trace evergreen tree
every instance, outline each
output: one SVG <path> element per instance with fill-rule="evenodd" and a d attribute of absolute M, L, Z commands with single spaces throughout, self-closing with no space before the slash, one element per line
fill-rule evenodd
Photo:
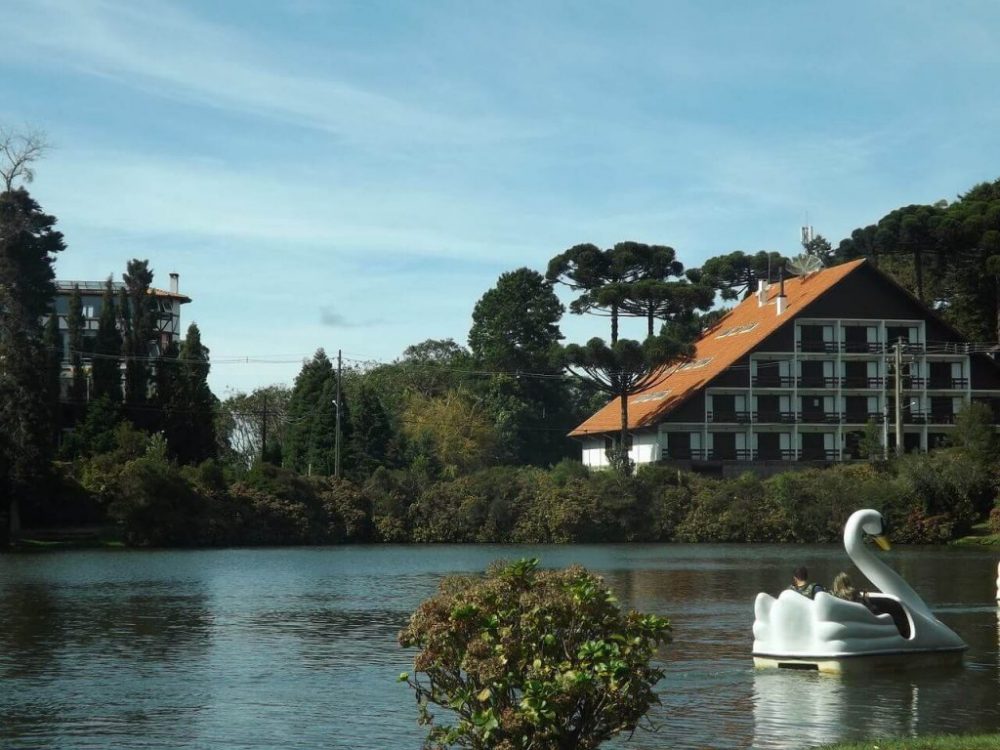
<path fill-rule="evenodd" d="M 0 496 L 6 499 L 7 528 L 17 534 L 21 501 L 29 497 L 31 488 L 47 469 L 52 450 L 49 392 L 45 374 L 48 357 L 42 340 L 41 317 L 52 313 L 51 306 L 55 293 L 53 266 L 56 254 L 64 249 L 63 235 L 54 229 L 55 218 L 42 212 L 40 207 L 23 188 L 0 193 L 0 426 Z"/>
<path fill-rule="evenodd" d="M 322 348 L 315 353 L 313 358 L 305 363 L 297 377 L 289 400 L 288 413 L 289 424 L 286 434 L 283 458 L 284 465 L 302 473 L 309 471 L 311 461 L 319 458 L 320 452 L 313 444 L 322 431 L 316 426 L 317 420 L 325 421 L 329 431 L 331 423 L 329 417 L 332 411 L 334 422 L 336 416 L 332 403 L 334 390 L 329 387 L 336 380 L 332 364 Z M 322 405 L 323 399 L 329 399 L 328 404 Z M 333 445 L 331 434 L 329 446 Z"/>
<path fill-rule="evenodd" d="M 174 454 L 181 464 L 197 464 L 216 455 L 215 415 L 218 401 L 209 388 L 207 381 L 210 368 L 208 348 L 201 343 L 200 328 L 193 322 L 188 328 L 186 336 L 179 349 L 179 357 L 171 365 L 178 368 L 169 387 L 173 390 L 167 407 L 173 434 L 167 433 L 168 441 Z"/>
<path fill-rule="evenodd" d="M 111 402 L 120 402 L 122 398 L 122 377 L 119 357 L 122 349 L 122 338 L 118 329 L 114 291 L 110 276 L 106 282 L 101 304 L 101 308 L 96 339 L 95 352 L 92 363 L 93 398 L 107 397 Z"/>
<path fill-rule="evenodd" d="M 355 396 L 355 406 L 350 412 L 349 428 L 350 436 L 346 441 L 342 438 L 342 445 L 347 443 L 350 462 L 356 475 L 363 479 L 371 476 L 378 467 L 386 465 L 389 459 L 388 453 L 394 437 L 390 416 L 383 404 L 375 387 L 367 378 L 362 378 Z M 342 413 L 342 423 L 349 423 L 343 419 Z"/>
<path fill-rule="evenodd" d="M 757 288 L 759 280 L 770 281 L 787 259 L 777 252 L 762 251 L 752 254 L 736 251 L 728 254 L 717 256 L 707 259 L 700 268 L 689 269 L 686 274 L 692 282 L 709 286 L 719 291 L 723 300 L 733 300 L 749 297 Z"/>
<path fill-rule="evenodd" d="M 43 336 L 46 364 L 45 378 L 46 392 L 46 399 L 52 445 L 58 445 L 59 440 L 61 409 L 62 343 L 59 325 L 59 317 L 53 308 L 46 321 Z"/>
<path fill-rule="evenodd" d="M 153 299 L 149 292 L 153 279 L 153 272 L 148 266 L 148 260 L 133 259 L 128 262 L 126 271 L 123 275 L 127 303 L 123 312 L 128 323 L 127 327 L 123 328 L 125 365 L 125 402 L 130 405 L 139 405 L 147 403 L 151 369 L 149 364 L 150 344 L 153 337 L 154 317 Z"/>
<path fill-rule="evenodd" d="M 72 377 L 70 391 L 70 400 L 78 405 L 86 400 L 87 392 L 86 374 L 82 365 L 83 329 L 84 322 L 80 289 L 75 285 L 69 300 L 67 319 L 67 335 L 70 353 L 70 361 Z"/>

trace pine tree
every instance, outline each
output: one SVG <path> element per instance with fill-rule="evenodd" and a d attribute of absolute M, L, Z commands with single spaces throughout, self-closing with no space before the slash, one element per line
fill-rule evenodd
<path fill-rule="evenodd" d="M 325 422 L 328 430 L 332 411 L 334 423 L 336 415 L 332 402 L 335 391 L 335 375 L 332 364 L 323 349 L 319 349 L 311 360 L 305 362 L 295 381 L 288 409 L 289 424 L 286 434 L 283 461 L 286 466 L 302 473 L 312 470 L 318 472 L 317 466 L 310 467 L 310 462 L 318 458 L 321 452 L 314 444 L 321 436 L 323 428 L 316 425 L 316 421 Z M 325 409 L 322 402 L 326 399 L 330 399 Z"/>
<path fill-rule="evenodd" d="M 102 299 L 95 349 L 92 365 L 93 398 L 107 397 L 110 401 L 117 403 L 122 401 L 122 376 L 119 356 L 122 348 L 122 338 L 119 332 L 114 293 L 111 277 L 106 280 L 105 290 Z"/>
<path fill-rule="evenodd" d="M 0 460 L 0 496 L 8 500 L 6 528 L 14 533 L 18 531 L 21 500 L 28 498 L 32 487 L 47 470 L 52 451 L 49 388 L 45 375 L 48 360 L 42 338 L 40 319 L 51 312 L 51 305 L 56 292 L 54 282 L 54 255 L 65 248 L 62 234 L 54 229 L 56 218 L 45 214 L 25 189 L 20 188 L 0 193 L 0 357 Z"/>
<path fill-rule="evenodd" d="M 197 464 L 216 455 L 215 416 L 218 401 L 209 388 L 207 381 L 210 367 L 208 349 L 201 343 L 200 330 L 193 322 L 188 328 L 186 337 L 180 347 L 176 363 L 170 365 L 176 369 L 169 387 L 173 389 L 167 405 L 168 421 L 167 439 L 173 453 L 181 464 Z"/>
<path fill-rule="evenodd" d="M 351 410 L 349 420 L 342 419 L 342 424 L 348 424 L 350 428 L 350 436 L 348 440 L 341 439 L 349 447 L 350 463 L 357 475 L 362 478 L 368 478 L 378 467 L 386 465 L 388 449 L 393 441 L 393 432 L 389 414 L 382 403 L 377 391 L 370 383 L 363 379 L 360 384 L 355 399 L 355 408 Z"/>
<path fill-rule="evenodd" d="M 130 405 L 138 405 L 145 404 L 148 398 L 150 376 L 149 355 L 149 345 L 153 335 L 153 299 L 149 293 L 153 278 L 153 272 L 148 267 L 148 260 L 133 259 L 128 262 L 126 271 L 123 276 L 127 298 L 127 310 L 129 324 L 123 331 L 125 342 L 123 353 L 126 359 L 125 386 L 125 402 Z"/>
<path fill-rule="evenodd" d="M 62 342 L 59 325 L 59 317 L 53 308 L 46 321 L 43 337 L 46 365 L 45 377 L 46 393 L 45 397 L 48 408 L 48 415 L 52 445 L 57 445 L 61 426 L 60 420 L 61 414 L 60 397 L 61 393 L 62 357 Z"/>

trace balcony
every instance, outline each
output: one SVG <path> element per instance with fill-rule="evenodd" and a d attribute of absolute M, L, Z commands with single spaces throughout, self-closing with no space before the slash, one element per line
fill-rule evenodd
<path fill-rule="evenodd" d="M 829 341 L 800 341 L 796 342 L 796 351 L 808 353 L 835 353 L 839 350 L 840 346 L 837 342 Z"/>
<path fill-rule="evenodd" d="M 728 461 L 747 461 L 754 460 L 754 451 L 747 449 L 716 449 L 692 449 L 690 453 L 690 458 L 694 460 Z"/>
<path fill-rule="evenodd" d="M 799 388 L 816 388 L 821 389 L 836 388 L 840 380 L 838 377 L 816 376 L 800 376 L 797 380 L 797 384 Z"/>
<path fill-rule="evenodd" d="M 804 424 L 839 424 L 841 420 L 841 414 L 837 412 L 802 412 L 799 416 L 799 421 Z"/>
<path fill-rule="evenodd" d="M 745 424 L 750 422 L 750 412 L 746 411 L 727 411 L 717 410 L 707 412 L 707 421 L 711 423 L 726 423 Z"/>
<path fill-rule="evenodd" d="M 792 388 L 796 382 L 796 378 L 788 376 L 766 375 L 757 375 L 752 378 L 752 386 L 760 388 Z"/>
<path fill-rule="evenodd" d="M 884 348 L 882 343 L 878 342 L 843 342 L 840 349 L 845 353 L 858 353 L 877 354 L 882 353 Z"/>
<path fill-rule="evenodd" d="M 849 424 L 866 424 L 870 422 L 881 424 L 883 420 L 883 414 L 880 412 L 845 412 L 843 415 L 843 422 Z"/>
<path fill-rule="evenodd" d="M 926 414 L 926 422 L 929 424 L 954 424 L 955 420 L 955 414 L 946 412 L 931 412 Z"/>
<path fill-rule="evenodd" d="M 841 379 L 841 388 L 869 390 L 881 390 L 883 383 L 883 378 L 879 377 L 855 376 L 846 376 Z"/>
<path fill-rule="evenodd" d="M 965 389 L 968 385 L 968 379 L 964 378 L 939 378 L 931 377 L 927 383 L 927 388 L 933 390 L 948 390 Z"/>
<path fill-rule="evenodd" d="M 752 412 L 752 421 L 755 423 L 775 423 L 790 424 L 797 422 L 797 413 L 790 411 L 782 411 L 762 410 Z"/>

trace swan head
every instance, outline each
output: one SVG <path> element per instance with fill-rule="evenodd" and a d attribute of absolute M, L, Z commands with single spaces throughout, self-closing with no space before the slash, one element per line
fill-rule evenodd
<path fill-rule="evenodd" d="M 866 509 L 855 512 L 849 520 L 848 526 L 857 525 L 865 535 L 870 536 L 881 549 L 887 552 L 891 547 L 888 537 L 888 525 L 882 514 L 872 509 Z"/>

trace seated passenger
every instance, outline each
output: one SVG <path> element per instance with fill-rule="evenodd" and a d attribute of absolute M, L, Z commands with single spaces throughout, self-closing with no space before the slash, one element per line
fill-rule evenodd
<path fill-rule="evenodd" d="M 789 588 L 810 599 L 814 598 L 816 593 L 824 590 L 821 585 L 808 582 L 808 569 L 804 566 L 798 566 L 793 573 L 792 584 Z"/>
<path fill-rule="evenodd" d="M 845 600 L 863 604 L 870 609 L 872 608 L 868 600 L 867 593 L 859 591 L 855 588 L 849 575 L 845 572 L 841 572 L 834 579 L 831 590 L 832 595 Z"/>

